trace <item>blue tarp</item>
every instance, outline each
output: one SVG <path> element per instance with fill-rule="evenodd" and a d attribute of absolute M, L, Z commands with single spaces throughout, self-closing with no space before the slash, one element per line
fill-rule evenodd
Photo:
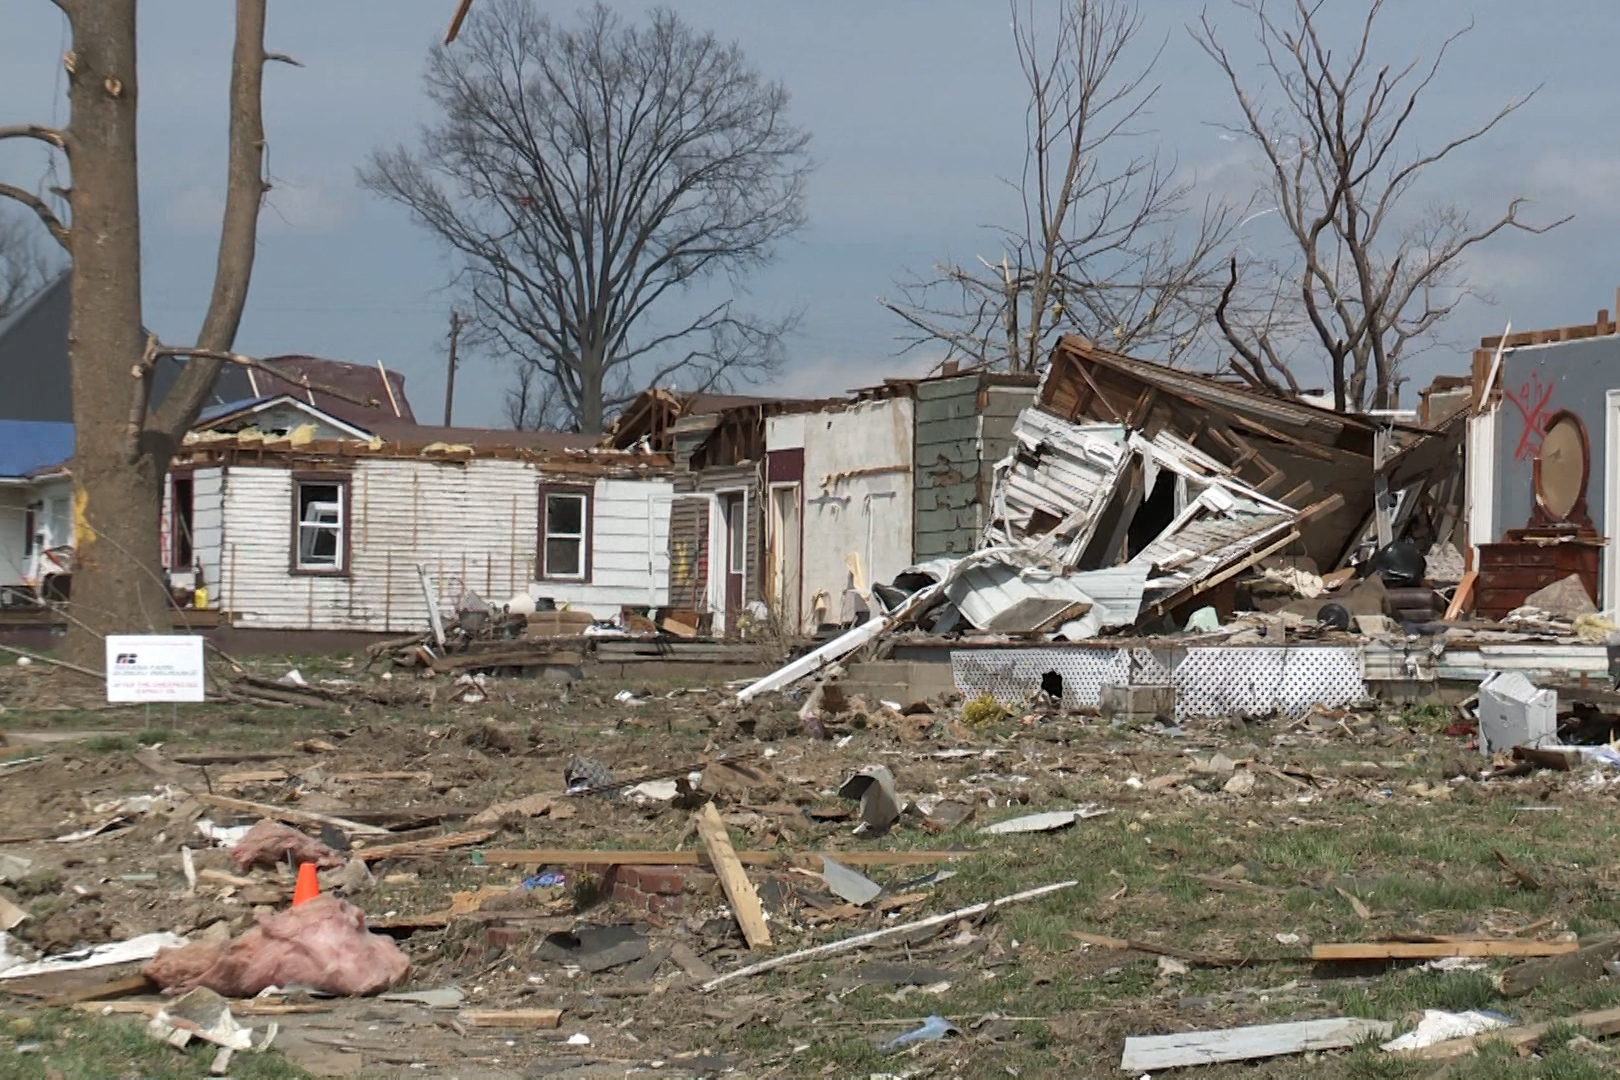
<path fill-rule="evenodd" d="M 18 478 L 48 467 L 65 464 L 74 451 L 74 425 L 68 422 L 0 420 L 0 478 Z"/>

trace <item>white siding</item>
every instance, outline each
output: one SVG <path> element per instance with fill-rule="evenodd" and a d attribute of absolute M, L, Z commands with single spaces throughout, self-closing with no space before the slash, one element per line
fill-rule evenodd
<path fill-rule="evenodd" d="M 592 503 L 592 560 L 590 584 L 576 584 L 548 581 L 534 583 L 530 592 L 536 597 L 549 597 L 558 603 L 585 610 L 602 619 L 616 615 L 623 606 L 661 607 L 669 605 L 668 549 L 673 485 L 667 481 L 599 479 L 594 485 Z M 534 517 L 538 523 L 537 496 Z"/>
<path fill-rule="evenodd" d="M 356 462 L 349 483 L 350 572 L 344 577 L 293 574 L 290 569 L 293 483 L 289 469 L 232 466 L 225 480 L 221 599 L 241 626 L 410 632 L 427 624 L 424 602 L 415 567 L 423 563 L 442 607 L 448 609 L 468 590 L 497 605 L 523 591 L 552 596 L 603 617 L 615 615 L 622 604 L 667 604 L 668 481 L 597 481 L 593 526 L 593 582 L 569 587 L 531 583 L 537 545 L 539 470 L 527 462 L 486 459 L 463 463 L 378 459 Z M 657 574 L 648 569 L 657 558 Z"/>
<path fill-rule="evenodd" d="M 193 515 L 192 520 L 194 557 L 203 570 L 204 581 L 209 593 L 209 607 L 219 608 L 219 593 L 223 514 L 223 469 L 216 467 L 194 470 L 193 475 Z"/>
<path fill-rule="evenodd" d="M 873 581 L 887 582 L 911 563 L 913 543 L 913 403 L 909 398 L 860 403 L 843 410 L 803 415 L 805 504 L 801 601 L 805 629 L 814 629 L 816 601 L 821 596 L 827 609 L 822 618 L 836 623 L 840 616 L 844 591 L 857 585 L 848 565 L 857 561 L 861 571 L 860 585 L 868 590 Z"/>
<path fill-rule="evenodd" d="M 16 486 L 0 487 L 0 587 L 21 585 L 27 569 L 27 561 L 24 554 L 26 543 L 26 505 L 33 498 L 32 487 Z"/>
<path fill-rule="evenodd" d="M 787 414 L 766 418 L 766 451 L 778 451 L 790 449 L 800 449 L 805 446 L 807 421 L 814 419 L 817 414 Z"/>

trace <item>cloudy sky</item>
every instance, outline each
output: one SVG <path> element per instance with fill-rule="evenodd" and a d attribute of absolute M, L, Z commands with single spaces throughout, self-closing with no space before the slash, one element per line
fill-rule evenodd
<path fill-rule="evenodd" d="M 1010 220 L 1017 202 L 1003 180 L 1021 168 L 1023 100 L 1004 0 L 682 0 L 676 7 L 691 24 L 737 39 L 760 70 L 791 88 L 794 118 L 814 135 L 809 227 L 749 283 L 748 306 L 770 314 L 803 306 L 805 317 L 776 390 L 824 394 L 927 368 L 928 357 L 897 356 L 899 322 L 876 303 L 908 269 L 925 270 L 938 259 L 1000 255 L 986 224 Z M 265 211 L 253 287 L 237 348 L 260 356 L 299 351 L 403 370 L 418 415 L 436 421 L 441 412 L 449 266 L 433 240 L 356 184 L 355 170 L 371 149 L 405 140 L 429 117 L 419 81 L 426 50 L 448 21 L 455 0 L 271 0 L 268 45 L 302 60 L 303 70 L 271 65 L 264 106 L 274 192 Z M 1547 220 L 1573 212 L 1575 221 L 1547 237 L 1508 236 L 1471 260 L 1470 279 L 1495 299 L 1465 306 L 1411 372 L 1421 386 L 1435 370 L 1463 370 L 1470 345 L 1511 319 L 1521 329 L 1590 321 L 1599 307 L 1613 308 L 1620 269 L 1604 252 L 1620 231 L 1620 149 L 1607 132 L 1620 83 L 1603 28 L 1612 24 L 1612 9 L 1600 0 L 1531 5 L 1507 0 L 1389 0 L 1383 54 L 1398 64 L 1431 51 L 1448 34 L 1474 21 L 1413 129 L 1429 145 L 1540 84 L 1540 94 L 1496 133 L 1458 155 L 1416 198 L 1450 199 L 1490 217 L 1515 193 L 1535 200 L 1529 215 Z M 208 296 L 222 199 L 232 5 L 220 0 L 148 0 L 141 10 L 140 125 L 146 320 L 169 342 L 192 340 Z M 1252 24 L 1221 0 L 1147 0 L 1144 45 L 1164 45 L 1150 135 L 1209 195 L 1246 196 L 1258 179 L 1251 152 L 1221 134 L 1235 114 L 1229 91 L 1185 29 L 1206 7 L 1244 62 L 1252 60 Z M 0 0 L 0 122 L 66 122 L 63 19 L 47 0 Z M 499 425 L 506 369 L 474 357 L 458 377 L 457 423 Z M 36 147 L 0 143 L 0 178 L 35 189 L 54 182 Z M 1265 218 L 1252 222 L 1245 242 L 1261 248 L 1278 238 Z M 651 6 L 641 0 L 617 0 L 614 6 L 632 16 Z M 566 16 L 576 3 L 535 0 Z"/>

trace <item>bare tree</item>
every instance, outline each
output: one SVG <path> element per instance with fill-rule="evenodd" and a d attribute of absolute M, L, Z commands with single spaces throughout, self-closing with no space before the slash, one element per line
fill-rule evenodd
<path fill-rule="evenodd" d="M 1136 0 L 1065 0 L 1050 41 L 1041 33 L 1032 0 L 1011 0 L 1014 46 L 1030 96 L 1025 118 L 1026 148 L 1021 175 L 1013 185 L 1022 200 L 1023 220 L 1016 227 L 992 226 L 1000 252 L 970 265 L 951 262 L 936 267 L 934 274 L 900 283 L 900 299 L 879 301 L 906 321 L 905 349 L 943 343 L 947 358 L 1034 372 L 1060 334 L 1073 331 L 1120 351 L 1145 351 L 1173 361 L 1196 342 L 1198 326 L 1213 304 L 1221 284 L 1218 250 L 1231 233 L 1235 210 L 1207 201 L 1194 229 L 1185 228 L 1195 187 L 1151 150 L 1144 120 L 1159 88 L 1149 82 L 1158 54 L 1139 67 L 1130 66 L 1131 51 L 1141 35 L 1142 21 Z"/>
<path fill-rule="evenodd" d="M 0 210 L 0 318 L 4 318 L 47 282 L 56 270 L 56 263 L 36 240 L 37 233 L 26 218 Z"/>
<path fill-rule="evenodd" d="M 694 31 L 668 10 L 655 11 L 646 25 L 629 25 L 599 4 L 572 26 L 558 25 L 525 0 L 496 0 L 474 10 L 454 47 L 434 46 L 428 57 L 425 88 L 443 115 L 420 133 L 420 148 L 377 151 L 360 175 L 364 186 L 404 206 L 456 255 L 475 319 L 503 354 L 534 368 L 581 431 L 596 434 L 615 410 L 648 384 L 703 390 L 773 369 L 781 360 L 780 339 L 793 320 L 767 322 L 748 316 L 729 300 L 683 308 L 676 300 L 706 280 L 738 277 L 772 259 L 777 243 L 803 225 L 808 136 L 788 121 L 788 92 L 750 68 L 739 48 Z"/>
<path fill-rule="evenodd" d="M 1265 162 L 1268 193 L 1288 231 L 1292 257 L 1262 268 L 1267 279 L 1256 288 L 1296 311 L 1271 309 L 1287 325 L 1304 328 L 1310 348 L 1325 351 L 1337 410 L 1390 407 L 1397 398 L 1403 360 L 1426 341 L 1471 290 L 1466 279 L 1465 252 L 1507 229 L 1542 234 L 1569 218 L 1536 227 L 1519 219 L 1527 200 L 1513 197 L 1502 214 L 1487 222 L 1476 222 L 1463 207 L 1443 200 L 1412 211 L 1408 206 L 1430 168 L 1490 132 L 1527 102 L 1531 93 L 1510 100 L 1485 121 L 1424 150 L 1410 131 L 1423 94 L 1434 84 L 1450 48 L 1472 25 L 1446 37 L 1427 64 L 1416 58 L 1398 69 L 1373 58 L 1371 41 L 1385 0 L 1366 1 L 1357 37 L 1338 50 L 1323 35 L 1325 0 L 1233 0 L 1255 23 L 1262 58 L 1259 71 L 1275 97 L 1270 101 L 1248 88 L 1206 14 L 1193 30 L 1194 37 L 1226 74 L 1242 112 L 1244 123 L 1231 129 L 1257 146 Z M 1217 313 L 1222 332 L 1237 355 L 1232 367 L 1257 384 L 1280 390 L 1279 374 L 1297 390 L 1291 371 L 1299 360 L 1276 321 L 1246 324 L 1231 317 L 1224 304 Z M 1223 299 L 1237 291 L 1240 269 L 1233 264 Z"/>
<path fill-rule="evenodd" d="M 25 124 L 0 128 L 0 138 L 36 139 L 64 155 L 72 173 L 65 223 L 42 198 L 20 188 L 0 183 L 0 194 L 29 208 L 72 258 L 72 292 L 69 345 L 76 444 L 72 465 L 75 507 L 74 624 L 66 647 L 82 660 L 100 664 L 100 633 L 169 629 L 168 600 L 160 574 L 159 533 L 163 481 L 175 446 L 197 416 L 234 342 L 251 276 L 263 183 L 262 73 L 267 56 L 263 46 L 267 0 L 238 0 L 229 95 L 229 141 L 226 206 L 212 296 L 196 345 L 169 349 L 143 332 L 141 310 L 140 212 L 137 162 L 137 98 L 136 0 L 53 0 L 67 17 L 73 43 L 64 60 L 69 82 L 70 121 L 64 130 Z M 160 408 L 148 409 L 152 366 L 162 355 L 190 358 Z"/>

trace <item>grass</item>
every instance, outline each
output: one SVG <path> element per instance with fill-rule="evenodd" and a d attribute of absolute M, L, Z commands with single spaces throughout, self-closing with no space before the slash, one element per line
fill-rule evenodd
<path fill-rule="evenodd" d="M 215 1047 L 196 1043 L 184 1052 L 159 1042 L 145 1032 L 143 1022 L 123 1017 L 104 1017 L 51 1010 L 0 1021 L 0 1075 L 12 1080 L 125 1080 L 184 1080 L 207 1077 Z M 231 1062 L 230 1075 L 237 1080 L 302 1080 L 310 1075 L 273 1053 L 236 1053 Z"/>

